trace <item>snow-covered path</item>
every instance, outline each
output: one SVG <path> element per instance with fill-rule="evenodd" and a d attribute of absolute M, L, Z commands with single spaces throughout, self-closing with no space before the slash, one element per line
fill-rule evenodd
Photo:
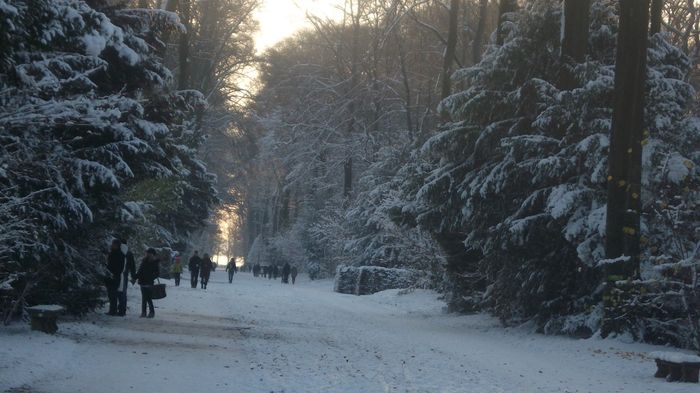
<path fill-rule="evenodd" d="M 81 322 L 63 322 L 56 337 L 30 332 L 23 324 L 0 330 L 0 392 L 25 387 L 22 391 L 45 392 L 371 392 L 698 392 L 698 385 L 663 382 L 652 377 L 655 367 L 643 354 L 659 348 L 608 340 L 577 340 L 531 334 L 522 329 L 502 329 L 494 319 L 483 315 L 463 316 L 444 314 L 434 292 L 417 291 L 399 296 L 398 290 L 362 297 L 332 293 L 330 281 L 311 282 L 303 279 L 294 286 L 241 273 L 228 285 L 224 272 L 214 272 L 208 291 L 191 289 L 186 278 L 180 288 L 169 287 L 168 297 L 157 302 L 156 319 L 138 319 L 139 293 L 135 288 L 130 291 L 130 313 L 124 318 L 94 315 Z"/>

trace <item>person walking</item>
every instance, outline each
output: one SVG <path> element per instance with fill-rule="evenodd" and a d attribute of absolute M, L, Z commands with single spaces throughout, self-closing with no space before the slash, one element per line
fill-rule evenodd
<path fill-rule="evenodd" d="M 189 260 L 188 268 L 190 272 L 191 284 L 191 288 L 197 288 L 200 267 L 201 263 L 201 259 L 198 254 L 198 251 L 195 251 L 193 256 Z"/>
<path fill-rule="evenodd" d="M 154 311 L 154 307 L 152 299 L 154 282 L 159 276 L 159 262 L 155 249 L 149 248 L 146 253 L 136 274 L 136 278 L 140 286 L 142 297 L 142 311 L 140 317 L 144 317 L 153 318 L 155 314 Z M 146 314 L 147 305 L 149 310 L 148 314 Z"/>
<path fill-rule="evenodd" d="M 298 273 L 297 268 L 296 266 L 292 266 L 290 270 L 290 272 L 293 286 L 295 283 L 295 281 Z"/>
<path fill-rule="evenodd" d="M 256 263 L 256 264 L 253 265 L 252 269 L 253 275 L 254 277 L 258 277 L 260 273 L 260 265 Z"/>
<path fill-rule="evenodd" d="M 207 289 L 207 286 L 213 265 L 212 261 L 211 261 L 209 256 L 206 252 L 201 259 L 200 268 L 200 281 L 202 289 Z"/>
<path fill-rule="evenodd" d="M 236 263 L 236 258 L 232 257 L 230 261 L 227 265 L 226 270 L 228 274 L 229 283 L 232 283 L 233 277 L 237 270 Z"/>
<path fill-rule="evenodd" d="M 172 272 L 174 277 L 175 285 L 175 286 L 179 286 L 180 284 L 182 269 L 183 271 L 181 255 L 177 252 L 173 258 Z"/>
<path fill-rule="evenodd" d="M 281 282 L 285 284 L 288 284 L 289 282 L 290 270 L 291 268 L 288 262 L 285 262 L 282 269 L 282 278 Z"/>
<path fill-rule="evenodd" d="M 273 278 L 275 281 L 278 277 L 280 272 L 277 264 L 273 265 L 275 266 L 272 266 L 272 272 Z"/>

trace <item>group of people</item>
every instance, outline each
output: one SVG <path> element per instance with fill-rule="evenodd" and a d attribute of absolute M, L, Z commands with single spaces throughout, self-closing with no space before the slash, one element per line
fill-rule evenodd
<path fill-rule="evenodd" d="M 107 272 L 105 280 L 109 304 L 108 316 L 125 316 L 127 308 L 127 292 L 129 280 L 133 286 L 137 281 L 141 290 L 142 300 L 141 317 L 151 318 L 155 316 L 153 301 L 153 286 L 159 275 L 159 269 L 160 262 L 154 248 L 149 248 L 137 269 L 136 270 L 134 256 L 130 251 L 125 240 L 113 239 L 107 259 Z"/>
<path fill-rule="evenodd" d="M 149 247 L 137 270 L 134 255 L 129 249 L 125 240 L 113 239 L 107 258 L 107 274 L 104 278 L 109 302 L 108 316 L 125 316 L 127 309 L 127 291 L 129 281 L 133 285 L 138 283 L 142 294 L 141 317 L 148 318 L 153 318 L 155 314 L 153 302 L 153 287 L 160 274 L 160 260 L 155 249 Z M 199 252 L 195 251 L 188 264 L 191 278 L 191 287 L 196 289 L 199 282 L 202 289 L 206 289 L 211 273 L 217 267 L 206 252 L 200 257 Z M 277 265 L 263 266 L 256 264 L 251 267 L 254 277 L 262 276 L 271 279 L 282 278 L 281 282 L 287 284 L 290 280 L 294 285 L 298 272 L 296 267 L 286 263 L 281 267 Z M 179 253 L 174 253 L 171 267 L 175 286 L 179 286 L 183 270 L 182 259 Z M 234 275 L 238 272 L 236 257 L 232 257 L 226 267 L 229 283 L 232 283 Z"/>
<path fill-rule="evenodd" d="M 262 277 L 270 279 L 276 279 L 280 276 L 282 278 L 281 282 L 286 284 L 289 283 L 289 279 L 291 276 L 292 284 L 295 284 L 296 278 L 298 274 L 297 266 L 292 266 L 286 261 L 285 263 L 281 268 L 277 265 L 262 266 L 259 264 L 253 264 L 252 270 L 254 277 L 258 277 L 262 275 Z"/>
<path fill-rule="evenodd" d="M 192 257 L 189 259 L 188 268 L 190 272 L 191 286 L 193 288 L 197 288 L 198 279 L 202 289 L 207 289 L 207 287 L 211 272 L 215 269 L 216 265 L 212 262 L 208 253 L 204 253 L 200 258 L 198 251 L 195 251 Z"/>

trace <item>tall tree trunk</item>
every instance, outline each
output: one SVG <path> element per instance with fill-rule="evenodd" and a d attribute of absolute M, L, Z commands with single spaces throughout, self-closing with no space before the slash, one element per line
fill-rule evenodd
<path fill-rule="evenodd" d="M 650 27 L 650 34 L 653 35 L 661 31 L 662 19 L 662 13 L 664 4 L 664 0 L 652 0 L 651 7 L 651 13 L 650 18 L 651 22 Z"/>
<path fill-rule="evenodd" d="M 451 74 L 453 61 L 455 54 L 457 41 L 459 6 L 460 0 L 451 0 L 449 15 L 449 26 L 447 42 L 444 54 L 442 73 L 442 83 L 441 98 L 443 99 L 450 95 L 451 91 Z"/>
<path fill-rule="evenodd" d="M 644 124 L 643 120 L 649 14 L 649 0 L 621 0 L 615 72 L 615 87 L 610 148 L 608 163 L 608 196 L 606 230 L 606 258 L 611 259 L 626 256 L 630 258 L 628 263 L 612 264 L 608 275 L 631 277 L 638 271 L 640 247 L 640 197 L 642 142 Z"/>
<path fill-rule="evenodd" d="M 561 60 L 561 67 L 559 79 L 559 85 L 560 89 L 569 90 L 578 86 L 572 69 L 575 64 L 583 62 L 587 53 L 588 45 L 589 16 L 590 0 L 564 0 L 564 16 L 562 25 Z"/>
<path fill-rule="evenodd" d="M 405 100 L 406 122 L 406 126 L 410 136 L 411 141 L 413 141 L 415 136 L 414 131 L 412 115 L 412 99 L 410 83 L 410 78 L 408 72 L 406 61 L 406 55 L 404 46 L 402 41 L 402 37 L 396 34 L 396 38 L 398 47 L 401 70 L 403 83 L 405 91 Z"/>
<path fill-rule="evenodd" d="M 475 64 L 479 63 L 482 57 L 484 36 L 486 31 L 486 25 L 488 13 L 488 0 L 480 0 L 479 11 L 479 18 L 475 34 L 472 45 L 472 62 Z"/>
<path fill-rule="evenodd" d="M 190 0 L 180 0 L 180 15 L 181 23 L 185 26 L 186 30 L 185 32 L 180 34 L 178 46 L 178 89 L 182 90 L 190 88 L 189 82 L 190 78 L 189 52 L 190 48 L 191 10 Z"/>
<path fill-rule="evenodd" d="M 178 6 L 178 0 L 162 0 L 160 8 L 166 10 L 166 11 L 175 12 Z"/>
<path fill-rule="evenodd" d="M 517 11 L 517 0 L 500 0 L 499 5 L 499 14 L 497 32 L 497 36 L 496 40 L 498 45 L 502 45 L 504 41 L 505 37 L 505 33 L 503 29 L 504 18 L 505 14 Z"/>
<path fill-rule="evenodd" d="M 357 0 L 356 9 L 353 9 L 353 1 L 350 2 L 351 19 L 352 23 L 351 64 L 351 70 L 349 96 L 350 102 L 348 107 L 350 119 L 349 119 L 347 132 L 349 141 L 350 137 L 354 131 L 355 125 L 354 117 L 355 115 L 355 102 L 356 88 L 358 83 L 359 53 L 359 44 L 360 22 L 362 6 L 362 0 Z M 344 184 L 343 191 L 345 197 L 349 197 L 352 191 L 353 165 L 352 152 L 346 151 L 346 158 L 344 164 Z"/>

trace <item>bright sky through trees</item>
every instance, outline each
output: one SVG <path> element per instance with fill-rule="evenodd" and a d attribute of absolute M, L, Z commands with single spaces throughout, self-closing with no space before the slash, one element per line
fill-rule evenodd
<path fill-rule="evenodd" d="M 309 26 L 306 13 L 322 17 L 338 17 L 342 16 L 342 7 L 345 0 L 263 0 L 263 4 L 259 9 L 256 16 L 260 24 L 260 29 L 256 37 L 256 45 L 259 53 L 261 53 L 278 42 L 292 35 L 296 32 L 304 28 Z"/>

